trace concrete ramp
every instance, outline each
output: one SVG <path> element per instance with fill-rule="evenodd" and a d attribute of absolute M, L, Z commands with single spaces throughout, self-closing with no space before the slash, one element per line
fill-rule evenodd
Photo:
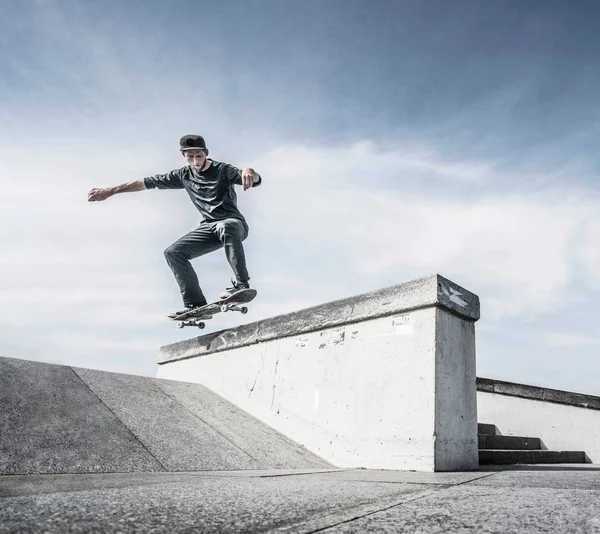
<path fill-rule="evenodd" d="M 209 471 L 251 469 L 322 469 L 331 465 L 201 385 L 55 365 L 0 357 L 0 474 L 96 473 L 150 471 Z"/>

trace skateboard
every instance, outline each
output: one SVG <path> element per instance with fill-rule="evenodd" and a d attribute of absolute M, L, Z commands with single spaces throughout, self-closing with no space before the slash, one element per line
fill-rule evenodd
<path fill-rule="evenodd" d="M 177 325 L 180 329 L 186 326 L 195 326 L 201 329 L 205 328 L 205 321 L 209 319 L 214 315 L 220 312 L 236 311 L 245 314 L 248 312 L 248 307 L 239 305 L 252 301 L 257 296 L 257 291 L 253 289 L 244 289 L 227 298 L 216 301 L 195 309 L 173 317 L 173 321 L 178 321 Z"/>

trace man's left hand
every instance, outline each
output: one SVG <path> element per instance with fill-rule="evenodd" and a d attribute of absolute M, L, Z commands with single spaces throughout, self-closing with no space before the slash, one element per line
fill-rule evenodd
<path fill-rule="evenodd" d="M 253 184 L 259 181 L 259 175 L 251 168 L 247 167 L 242 169 L 241 174 L 242 179 L 242 183 L 244 190 L 251 188 Z"/>

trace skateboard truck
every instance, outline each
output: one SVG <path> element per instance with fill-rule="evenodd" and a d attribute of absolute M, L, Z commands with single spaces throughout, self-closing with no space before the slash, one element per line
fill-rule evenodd
<path fill-rule="evenodd" d="M 190 320 L 186 321 L 180 321 L 176 324 L 178 328 L 183 328 L 186 326 L 196 326 L 200 329 L 204 329 L 206 325 L 203 321 L 199 321 Z"/>
<path fill-rule="evenodd" d="M 233 311 L 237 311 L 243 313 L 241 314 L 245 314 L 248 312 L 248 308 L 245 306 L 241 306 L 241 307 L 234 304 L 225 304 L 221 305 L 221 312 Z"/>
<path fill-rule="evenodd" d="M 205 321 L 211 318 L 213 314 L 221 312 L 235 311 L 244 314 L 248 313 L 248 308 L 240 305 L 254 300 L 257 291 L 253 289 L 247 289 L 239 292 L 226 299 L 208 304 L 193 311 L 187 312 L 178 317 L 175 317 L 175 320 L 179 319 L 177 325 L 180 329 L 189 326 L 195 326 L 202 329 L 206 327 Z"/>
<path fill-rule="evenodd" d="M 234 304 L 222 304 L 220 307 L 220 311 L 224 313 L 230 311 L 236 311 L 244 314 L 248 313 L 248 308 L 245 306 L 238 306 Z M 206 325 L 202 319 L 198 319 L 194 320 L 179 321 L 177 324 L 178 328 L 183 328 L 186 326 L 195 326 L 200 329 L 204 329 Z"/>

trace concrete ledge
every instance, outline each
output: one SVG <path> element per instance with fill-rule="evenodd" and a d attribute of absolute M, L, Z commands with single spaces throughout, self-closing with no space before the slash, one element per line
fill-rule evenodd
<path fill-rule="evenodd" d="M 526 399 L 536 400 L 595 410 L 600 410 L 600 397 L 571 392 L 540 387 L 477 377 L 477 391 L 510 396 Z"/>
<path fill-rule="evenodd" d="M 201 384 L 336 467 L 441 471 L 471 470 L 478 468 L 475 356 L 475 322 L 479 317 L 479 297 L 438 275 L 384 289 L 163 347 L 159 356 L 158 377 Z"/>
<path fill-rule="evenodd" d="M 161 348 L 158 357 L 158 363 L 163 364 L 225 350 L 229 350 L 254 344 L 378 318 L 436 306 L 468 321 L 477 321 L 480 317 L 480 305 L 478 296 L 439 275 L 427 277 L 346 299 L 340 300 L 244 325 L 231 330 L 225 330 L 176 343 Z"/>

